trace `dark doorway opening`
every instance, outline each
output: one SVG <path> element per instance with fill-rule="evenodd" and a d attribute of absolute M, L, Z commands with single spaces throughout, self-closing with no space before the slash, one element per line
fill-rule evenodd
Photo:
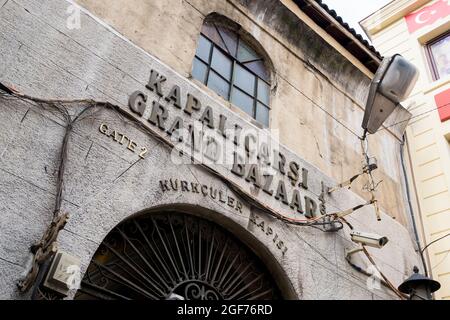
<path fill-rule="evenodd" d="M 219 225 L 198 217 L 175 212 L 153 213 L 129 219 L 119 225 L 108 234 L 94 255 L 82 281 L 81 286 L 74 299 L 149 299 L 224 300 L 280 299 L 282 295 L 267 269 L 256 254 L 231 233 Z"/>

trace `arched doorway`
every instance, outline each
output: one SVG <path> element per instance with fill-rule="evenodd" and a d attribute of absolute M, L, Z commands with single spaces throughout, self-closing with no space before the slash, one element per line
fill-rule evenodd
<path fill-rule="evenodd" d="M 175 299 L 198 300 L 240 299 L 277 299 L 281 298 L 279 289 L 261 260 L 246 246 L 226 229 L 210 221 L 198 217 L 176 212 L 166 212 L 143 215 L 126 220 L 111 231 L 106 237 L 94 255 L 82 281 L 81 286 L 74 299 Z"/>

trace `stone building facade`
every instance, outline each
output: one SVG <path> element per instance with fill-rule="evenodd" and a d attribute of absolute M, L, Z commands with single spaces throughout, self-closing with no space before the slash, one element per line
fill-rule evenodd
<path fill-rule="evenodd" d="M 0 142 L 1 210 L 0 297 L 4 299 L 29 299 L 33 291 L 20 292 L 17 285 L 37 265 L 41 266 L 36 288 L 44 296 L 49 275 L 58 273 L 48 263 L 35 264 L 29 247 L 38 242 L 51 224 L 67 213 L 70 218 L 57 236 L 57 249 L 78 259 L 83 279 L 80 290 L 69 290 L 67 298 L 168 298 L 173 294 L 197 299 L 201 290 L 203 298 L 370 299 L 393 299 L 398 297 L 385 286 L 371 286 L 373 279 L 355 270 L 345 259 L 346 251 L 358 246 L 350 240 L 350 229 L 340 221 L 326 222 L 327 215 L 367 203 L 370 198 L 365 178 L 360 179 L 350 188 L 327 194 L 326 189 L 362 171 L 361 124 L 369 83 L 380 57 L 343 26 L 318 2 L 310 3 L 331 22 L 328 31 L 320 27 L 299 1 L 103 1 L 82 0 L 76 4 L 68 1 L 2 0 L 0 4 L 0 80 L 2 84 Z M 414 265 L 420 266 L 411 231 L 410 215 L 399 153 L 399 132 L 387 127 L 369 138 L 369 153 L 378 158 L 377 198 L 382 220 L 378 221 L 372 205 L 365 205 L 346 218 L 354 229 L 388 236 L 389 242 L 383 249 L 368 249 L 380 271 L 397 287 L 409 275 Z M 218 24 L 239 37 L 262 62 L 268 84 L 268 122 L 263 123 L 248 113 L 193 74 L 201 33 L 206 23 Z M 363 255 L 355 254 L 352 262 L 371 271 Z M 353 41 L 345 48 L 336 31 Z M 255 92 L 254 108 L 264 100 Z M 233 66 L 245 64 L 237 57 Z M 256 162 L 244 164 L 253 155 Z M 239 84 L 233 81 L 231 91 Z"/>

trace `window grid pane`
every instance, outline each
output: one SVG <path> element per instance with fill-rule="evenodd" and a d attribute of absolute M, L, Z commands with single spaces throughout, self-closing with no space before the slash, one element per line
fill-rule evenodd
<path fill-rule="evenodd" d="M 230 101 L 252 117 L 254 117 L 254 99 L 236 87 L 233 87 Z"/>
<path fill-rule="evenodd" d="M 231 50 L 235 49 L 237 57 L 224 48 L 222 41 L 218 44 L 204 36 L 200 35 L 197 49 L 193 64 L 192 77 L 204 83 L 219 95 L 231 102 L 265 126 L 269 127 L 269 114 L 270 86 L 267 82 L 269 77 L 265 68 L 262 60 L 251 47 L 244 42 L 237 36 L 235 44 L 237 48 L 226 48 Z M 223 33 L 223 28 L 215 26 L 222 37 L 225 38 L 228 46 L 233 47 L 232 42 L 232 32 L 228 30 Z M 258 61 L 245 63 L 244 61 L 252 61 L 252 59 L 259 59 Z"/>
<path fill-rule="evenodd" d="M 257 90 L 257 96 L 258 100 L 265 104 L 265 105 L 269 105 L 270 89 L 269 87 L 265 82 L 260 79 L 258 79 Z"/>
<path fill-rule="evenodd" d="M 244 63 L 245 68 L 246 67 L 260 78 L 261 78 L 266 81 L 270 80 L 269 79 L 269 75 L 267 74 L 267 70 L 264 64 L 263 60 L 256 60 L 258 61 L 248 62 Z"/>
<path fill-rule="evenodd" d="M 194 78 L 204 83 L 206 82 L 206 77 L 208 69 L 207 65 L 200 60 L 196 57 L 194 59 L 192 75 L 193 77 Z"/>
<path fill-rule="evenodd" d="M 206 23 L 208 24 L 204 24 L 201 31 L 207 39 L 211 39 L 209 40 L 216 45 L 221 46 L 219 47 L 225 48 L 225 46 L 219 34 L 215 25 L 210 23 Z"/>
<path fill-rule="evenodd" d="M 256 95 L 255 94 L 255 81 L 256 77 L 250 72 L 245 69 L 238 63 L 237 63 L 234 70 L 233 83 L 242 90 L 251 95 L 252 96 Z"/>
<path fill-rule="evenodd" d="M 207 86 L 217 93 L 219 95 L 228 100 L 230 87 L 230 84 L 222 78 L 215 72 L 211 70 L 209 73 L 208 81 L 207 82 Z"/>
<path fill-rule="evenodd" d="M 236 55 L 238 38 L 236 34 L 226 29 L 220 27 L 219 32 L 223 39 L 230 55 L 234 57 Z"/>
<path fill-rule="evenodd" d="M 216 47 L 214 47 L 213 52 L 211 64 L 212 69 L 221 75 L 226 79 L 229 81 L 231 78 L 231 70 L 232 64 L 231 59 L 230 59 L 225 55 L 219 51 Z"/>
<path fill-rule="evenodd" d="M 258 122 L 262 123 L 264 126 L 269 127 L 269 113 L 270 109 L 266 106 L 260 103 L 257 103 L 256 109 L 256 113 L 255 118 Z"/>
<path fill-rule="evenodd" d="M 200 35 L 196 52 L 196 56 L 201 59 L 205 62 L 209 62 L 209 58 L 212 45 L 212 43 L 207 39 L 204 36 Z"/>
<path fill-rule="evenodd" d="M 239 40 L 237 56 L 237 57 L 240 62 L 245 62 L 254 60 L 259 59 L 259 57 L 252 48 L 251 48 L 240 39 Z"/>

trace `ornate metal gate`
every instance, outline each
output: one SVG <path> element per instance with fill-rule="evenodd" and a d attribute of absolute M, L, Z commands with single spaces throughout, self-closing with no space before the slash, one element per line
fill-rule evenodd
<path fill-rule="evenodd" d="M 82 281 L 81 287 L 77 293 L 75 299 L 184 299 L 188 300 L 245 299 L 276 299 L 280 297 L 279 291 L 267 270 L 255 254 L 226 230 L 219 226 L 206 220 L 180 213 L 166 213 L 162 214 L 152 214 L 128 220 L 115 228 L 105 239 L 95 254 Z"/>

